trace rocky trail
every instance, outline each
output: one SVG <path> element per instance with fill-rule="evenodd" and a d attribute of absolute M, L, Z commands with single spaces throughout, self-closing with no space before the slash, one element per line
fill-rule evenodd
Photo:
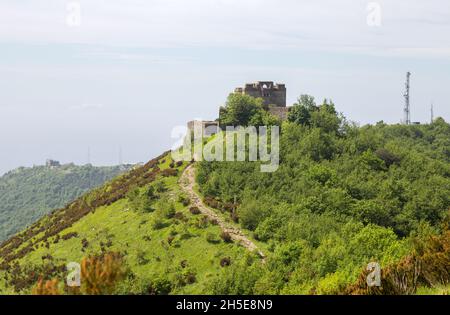
<path fill-rule="evenodd" d="M 182 175 L 180 179 L 180 185 L 182 189 L 188 196 L 191 202 L 191 205 L 196 207 L 200 210 L 202 214 L 206 215 L 209 219 L 217 221 L 220 228 L 231 236 L 232 240 L 240 244 L 251 252 L 256 251 L 260 257 L 264 259 L 265 257 L 264 255 L 252 241 L 246 237 L 244 233 L 238 228 L 233 226 L 228 222 L 219 214 L 205 205 L 199 195 L 195 192 L 194 188 L 195 184 L 195 168 L 194 163 L 186 168 Z"/>

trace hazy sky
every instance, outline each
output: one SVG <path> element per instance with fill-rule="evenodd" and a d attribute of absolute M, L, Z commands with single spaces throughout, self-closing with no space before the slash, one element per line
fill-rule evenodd
<path fill-rule="evenodd" d="M 365 124 L 381 120 L 397 124 L 402 118 L 405 71 L 412 71 L 412 120 L 426 122 L 430 120 L 430 103 L 434 101 L 435 115 L 450 120 L 450 6 L 447 0 L 389 0 L 376 2 L 357 0 L 121 0 L 85 0 L 75 1 L 53 0 L 0 0 L 0 174 L 15 167 L 44 163 L 47 157 L 66 162 L 86 163 L 89 146 L 92 164 L 118 164 L 120 146 L 125 162 L 146 161 L 170 147 L 174 141 L 170 136 L 172 128 L 194 118 L 212 119 L 217 117 L 219 107 L 235 87 L 257 80 L 271 80 L 287 84 L 289 103 L 293 103 L 298 95 L 308 93 L 319 99 L 332 98 L 338 109 L 350 119 Z"/>

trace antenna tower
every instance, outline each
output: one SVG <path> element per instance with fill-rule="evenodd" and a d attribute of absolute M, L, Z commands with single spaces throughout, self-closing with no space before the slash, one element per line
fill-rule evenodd
<path fill-rule="evenodd" d="M 406 77 L 406 81 L 405 88 L 406 86 L 406 91 L 404 95 L 405 99 L 404 118 L 404 122 L 406 125 L 410 125 L 411 124 L 410 113 L 410 79 L 411 73 L 409 72 L 407 72 Z"/>
<path fill-rule="evenodd" d="M 431 123 L 433 123 L 434 119 L 434 107 L 432 102 L 431 104 Z"/>

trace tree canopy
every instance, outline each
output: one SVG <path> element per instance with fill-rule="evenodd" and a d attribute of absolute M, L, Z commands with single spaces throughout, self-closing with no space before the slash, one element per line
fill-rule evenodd
<path fill-rule="evenodd" d="M 202 192 L 219 204 L 238 202 L 237 211 L 230 216 L 261 241 L 267 244 L 273 253 L 273 257 L 266 270 L 257 272 L 248 265 L 244 272 L 248 272 L 244 289 L 240 288 L 230 273 L 218 287 L 227 282 L 226 293 L 309 293 L 314 290 L 324 293 L 338 292 L 342 286 L 356 280 L 361 269 L 373 260 L 385 265 L 411 252 L 412 240 L 426 231 L 440 232 L 445 221 L 449 218 L 450 198 L 450 125 L 440 118 L 427 125 L 389 125 L 381 123 L 359 127 L 349 122 L 337 112 L 333 103 L 327 100 L 318 105 L 311 96 L 302 95 L 290 111 L 288 121 L 281 124 L 280 167 L 275 173 L 261 173 L 256 162 L 237 162 L 231 163 L 201 162 L 197 178 Z M 253 117 L 247 116 L 246 121 L 250 121 Z"/>

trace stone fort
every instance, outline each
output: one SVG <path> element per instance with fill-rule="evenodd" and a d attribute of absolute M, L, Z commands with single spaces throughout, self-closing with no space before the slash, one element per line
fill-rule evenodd
<path fill-rule="evenodd" d="M 275 84 L 271 81 L 260 81 L 253 83 L 247 83 L 243 88 L 239 87 L 235 89 L 235 93 L 239 93 L 248 95 L 257 98 L 261 98 L 264 100 L 264 104 L 268 106 L 271 105 L 279 107 L 286 107 L 286 88 L 284 84 Z"/>
<path fill-rule="evenodd" d="M 241 87 L 236 88 L 234 92 L 243 94 L 251 96 L 257 98 L 262 98 L 269 112 L 283 120 L 287 120 L 288 111 L 288 107 L 286 107 L 286 89 L 285 84 L 277 84 L 272 81 L 258 81 L 254 83 L 247 83 L 243 88 Z"/>
<path fill-rule="evenodd" d="M 243 87 L 239 87 L 235 89 L 234 93 L 245 94 L 257 98 L 262 98 L 265 106 L 268 111 L 282 120 L 286 120 L 288 115 L 289 109 L 286 105 L 286 88 L 285 84 L 275 83 L 272 81 L 258 81 L 254 83 L 248 83 Z M 190 121 L 188 124 L 188 130 L 194 130 L 194 125 L 199 124 L 204 135 L 208 136 L 212 134 L 217 133 L 219 129 L 219 125 L 217 121 Z"/>

